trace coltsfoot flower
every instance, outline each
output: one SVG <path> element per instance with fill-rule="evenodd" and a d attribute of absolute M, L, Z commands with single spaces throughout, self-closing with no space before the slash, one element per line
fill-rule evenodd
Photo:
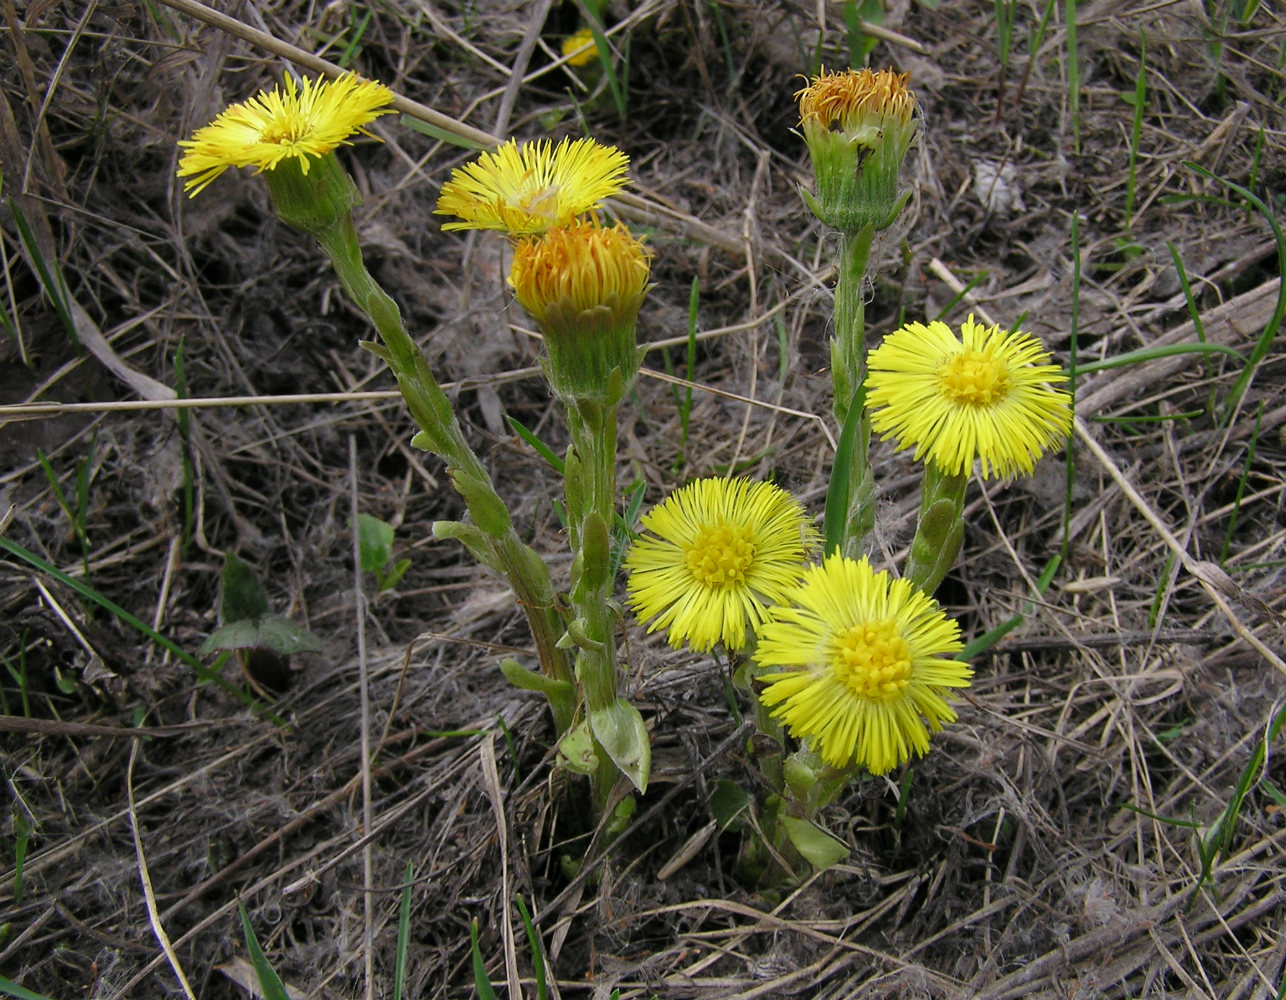
<path fill-rule="evenodd" d="M 287 76 L 281 86 L 261 92 L 246 102 L 232 105 L 178 146 L 184 149 L 176 176 L 188 178 L 184 189 L 194 197 L 230 167 L 255 167 L 259 172 L 272 171 L 285 161 L 296 162 L 302 175 L 307 175 L 314 161 L 330 153 L 357 133 L 370 136 L 364 127 L 376 118 L 389 113 L 394 94 L 384 85 L 348 74 L 333 80 L 305 78 L 300 85 Z"/>
<path fill-rule="evenodd" d="M 498 148 L 455 170 L 441 190 L 435 214 L 456 216 L 463 221 L 444 223 L 443 230 L 486 229 L 505 231 L 513 236 L 536 235 L 570 223 L 578 216 L 599 208 L 604 200 L 620 191 L 626 183 L 627 156 L 615 147 L 604 146 L 589 138 L 564 139 L 554 146 L 550 140 L 539 140 L 519 146 L 512 138 Z"/>
<path fill-rule="evenodd" d="M 917 102 L 907 83 L 910 74 L 864 69 L 830 73 L 824 70 L 797 94 L 802 132 L 809 151 L 816 183 L 816 197 L 802 192 L 811 209 L 823 222 L 845 233 L 855 233 L 868 225 L 885 229 L 897 216 L 905 199 L 898 191 L 898 175 L 902 163 L 918 132 Z"/>
<path fill-rule="evenodd" d="M 593 33 L 589 27 L 583 27 L 563 41 L 561 48 L 561 53 L 566 59 L 567 65 L 574 67 L 584 67 L 593 61 L 597 56 L 597 49 Z"/>
<path fill-rule="evenodd" d="M 1065 439 L 1072 424 L 1070 394 L 1054 384 L 1068 381 L 1057 366 L 1048 363 L 1051 354 L 1030 334 L 977 324 L 971 314 L 961 327 L 959 339 L 945 322 L 910 323 L 889 335 L 868 355 L 867 400 L 873 429 L 886 437 L 895 437 L 899 448 L 915 446 L 915 458 L 926 457 L 948 475 L 966 475 L 977 458 L 984 478 L 1033 472 L 1035 460 Z"/>
<path fill-rule="evenodd" d="M 865 766 L 872 774 L 882 774 L 928 750 L 930 734 L 957 718 L 944 696 L 949 689 L 968 687 L 972 672 L 966 663 L 947 658 L 963 648 L 958 622 L 947 617 L 933 600 L 904 580 L 893 580 L 886 571 L 875 572 L 865 557 L 858 561 L 835 553 L 820 566 L 809 567 L 802 582 L 789 594 L 789 604 L 770 608 L 753 655 L 766 686 L 759 698 L 795 737 L 802 739 L 833 767 Z"/>
<path fill-rule="evenodd" d="M 635 329 L 641 302 L 649 287 L 649 255 L 642 243 L 622 224 L 607 228 L 592 220 L 550 230 L 542 236 L 521 238 L 515 245 L 509 281 L 520 304 L 532 315 L 544 336 L 549 360 L 547 375 L 559 396 L 605 398 L 613 369 L 621 373 L 612 394 L 624 393 L 633 384 L 639 368 Z"/>
<path fill-rule="evenodd" d="M 743 479 L 706 478 L 681 487 L 640 519 L 646 534 L 633 544 L 627 557 L 629 604 L 641 620 L 652 619 L 647 631 L 665 628 L 670 646 L 679 647 L 686 639 L 695 650 L 706 651 L 720 642 L 730 650 L 740 650 L 765 617 L 765 606 L 782 601 L 802 576 L 807 557 L 817 546 L 818 537 L 802 506 L 788 492 L 773 484 Z"/>

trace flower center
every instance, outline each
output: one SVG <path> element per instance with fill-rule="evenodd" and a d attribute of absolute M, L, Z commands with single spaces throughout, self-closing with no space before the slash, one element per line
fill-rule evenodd
<path fill-rule="evenodd" d="M 898 697 L 908 685 L 911 677 L 911 656 L 909 644 L 895 629 L 892 621 L 879 621 L 851 626 L 836 636 L 831 662 L 835 675 L 856 695 L 876 702 L 886 702 Z"/>
<path fill-rule="evenodd" d="M 685 563 L 694 578 L 703 585 L 716 588 L 727 587 L 745 583 L 747 573 L 755 559 L 755 546 L 751 531 L 744 526 L 718 524 L 702 526 L 685 554 Z"/>
<path fill-rule="evenodd" d="M 274 118 L 260 134 L 260 142 L 282 145 L 294 145 L 306 138 L 312 129 L 311 123 L 301 116 L 291 115 L 283 118 Z"/>
<path fill-rule="evenodd" d="M 943 393 L 950 401 L 961 405 L 992 406 L 1005 396 L 1008 388 L 1008 376 L 1007 369 L 1003 362 L 976 350 L 967 350 L 952 358 L 939 371 L 939 384 Z"/>

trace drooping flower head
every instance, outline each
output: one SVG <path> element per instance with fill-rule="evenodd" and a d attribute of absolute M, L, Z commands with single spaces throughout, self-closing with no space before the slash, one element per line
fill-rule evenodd
<path fill-rule="evenodd" d="M 765 687 L 759 698 L 796 738 L 802 739 L 829 764 L 838 768 L 865 766 L 872 774 L 882 774 L 929 749 L 929 735 L 957 717 L 944 697 L 950 689 L 968 687 L 972 672 L 967 664 L 949 657 L 963 648 L 958 623 L 946 617 L 935 602 L 905 580 L 893 580 L 886 571 L 875 572 L 865 557 L 858 561 L 835 553 L 820 566 L 809 567 L 802 582 L 788 596 L 790 604 L 770 608 L 753 655 Z"/>
<path fill-rule="evenodd" d="M 802 131 L 810 153 L 816 184 L 816 196 L 801 192 L 818 219 L 843 232 L 855 233 L 869 224 L 880 230 L 891 224 L 900 211 L 905 197 L 898 194 L 898 175 L 902 163 L 917 134 L 916 98 L 906 85 L 910 74 L 864 69 L 830 73 L 824 69 L 797 93 Z"/>
<path fill-rule="evenodd" d="M 895 437 L 900 448 L 915 446 L 915 458 L 925 457 L 949 475 L 966 475 L 978 458 L 984 478 L 1033 472 L 1035 460 L 1065 439 L 1071 427 L 1071 396 L 1055 384 L 1068 381 L 1057 366 L 1048 363 L 1051 354 L 1030 334 L 977 324 L 971 314 L 961 327 L 959 339 L 945 322 L 911 323 L 889 335 L 868 355 L 867 400 L 873 429 L 886 437 Z"/>
<path fill-rule="evenodd" d="M 443 230 L 486 229 L 505 231 L 514 236 L 537 235 L 572 222 L 578 216 L 598 208 L 604 200 L 624 188 L 629 157 L 614 147 L 604 146 L 588 138 L 564 139 L 554 146 L 550 140 L 538 140 L 520 146 L 512 138 L 493 152 L 482 153 L 477 160 L 453 170 L 451 179 L 443 185 L 434 214 L 457 216 L 461 221 L 443 224 Z"/>
<path fill-rule="evenodd" d="M 520 304 L 532 315 L 544 336 L 549 360 L 547 373 L 556 392 L 563 397 L 590 396 L 603 399 L 614 369 L 621 373 L 613 393 L 624 393 L 633 383 L 639 367 L 635 330 L 640 305 L 649 285 L 650 264 L 647 249 L 622 223 L 608 228 L 591 219 L 551 230 L 542 236 L 524 237 L 515 244 L 509 281 Z"/>
<path fill-rule="evenodd" d="M 652 619 L 647 631 L 666 628 L 670 645 L 678 648 L 686 639 L 695 650 L 705 651 L 720 643 L 731 650 L 741 649 L 764 618 L 766 606 L 781 601 L 802 576 L 806 558 L 817 547 L 817 535 L 803 508 L 788 492 L 773 484 L 743 479 L 705 478 L 682 486 L 640 519 L 646 533 L 633 544 L 626 558 L 630 606 L 641 620 Z"/>
<path fill-rule="evenodd" d="M 232 105 L 178 146 L 184 149 L 176 175 L 188 178 L 184 188 L 193 197 L 230 167 L 254 167 L 260 172 L 273 170 L 285 162 L 295 163 L 304 176 L 316 162 L 358 133 L 370 136 L 364 127 L 376 118 L 391 112 L 392 92 L 381 84 L 348 74 L 333 80 L 305 78 L 300 85 L 287 76 L 282 86 L 261 92 L 246 102 Z"/>
<path fill-rule="evenodd" d="M 584 67 L 593 61 L 597 55 L 596 43 L 590 27 L 583 27 L 563 41 L 561 48 L 561 52 L 569 66 L 576 67 Z"/>

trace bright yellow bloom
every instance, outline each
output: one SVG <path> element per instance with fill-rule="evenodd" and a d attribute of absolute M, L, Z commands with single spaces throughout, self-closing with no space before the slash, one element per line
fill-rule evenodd
<path fill-rule="evenodd" d="M 191 139 L 178 142 L 184 149 L 176 175 L 189 178 L 184 187 L 194 197 L 229 167 L 255 167 L 260 172 L 272 170 L 287 159 L 296 159 L 303 175 L 309 172 L 310 160 L 328 154 L 356 133 L 371 135 L 363 128 L 377 117 L 392 112 L 387 106 L 395 97 L 385 86 L 349 74 L 333 80 L 305 78 L 299 86 L 291 76 L 284 79 L 284 90 L 275 86 L 243 103 L 231 105 L 210 124 L 197 130 Z"/>
<path fill-rule="evenodd" d="M 482 153 L 477 160 L 453 171 L 450 180 L 443 185 L 434 214 L 458 216 L 462 221 L 443 224 L 443 230 L 486 229 L 505 231 L 514 236 L 536 235 L 570 223 L 578 216 L 598 208 L 604 199 L 623 189 L 628 157 L 615 147 L 603 146 L 589 138 L 575 139 L 565 138 L 555 146 L 547 139 L 519 145 L 512 138 L 493 152 Z"/>
<path fill-rule="evenodd" d="M 963 662 L 947 658 L 963 648 L 957 621 L 947 618 L 938 605 L 906 580 L 892 580 L 886 571 L 875 573 L 867 559 L 855 560 L 835 553 L 820 566 L 809 567 L 801 584 L 789 596 L 791 605 L 771 608 L 753 655 L 756 663 L 765 670 L 758 679 L 768 684 L 759 698 L 795 737 L 803 740 L 833 767 L 865 766 L 872 774 L 882 774 L 929 749 L 929 735 L 957 718 L 944 696 L 949 689 L 967 687 L 973 671 Z"/>
<path fill-rule="evenodd" d="M 821 221 L 843 232 L 854 233 L 869 225 L 881 230 L 891 224 L 900 211 L 906 197 L 898 193 L 898 175 L 902 163 L 917 134 L 916 98 L 906 85 L 910 74 L 865 69 L 828 73 L 824 70 L 795 95 L 799 102 L 802 133 L 809 150 L 816 183 L 816 196 L 803 192 L 804 199 Z"/>
<path fill-rule="evenodd" d="M 639 366 L 635 328 L 640 305 L 649 285 L 650 264 L 646 247 L 621 224 L 605 229 L 595 220 L 553 229 L 544 235 L 523 238 L 515 244 L 509 281 L 520 304 L 532 315 L 544 336 L 549 363 L 546 372 L 555 391 L 561 398 L 595 398 L 606 404 L 612 396 L 618 398 L 633 385 Z M 619 371 L 619 380 L 612 380 L 612 371 Z"/>
<path fill-rule="evenodd" d="M 591 29 L 584 27 L 563 41 L 560 53 L 566 58 L 567 65 L 574 67 L 584 67 L 594 60 L 597 54 L 596 44 Z"/>
<path fill-rule="evenodd" d="M 1032 472 L 1037 458 L 1066 438 L 1072 423 L 1070 394 L 1052 384 L 1068 381 L 1057 366 L 1047 363 L 1051 354 L 1030 334 L 979 325 L 971 314 L 962 326 L 959 340 L 945 322 L 911 323 L 889 335 L 868 355 L 867 400 L 873 429 L 886 437 L 895 436 L 899 447 L 915 447 L 915 458 L 926 457 L 948 475 L 966 475 L 978 458 L 984 478 Z"/>
<path fill-rule="evenodd" d="M 633 544 L 627 557 L 629 604 L 640 619 L 653 619 L 647 631 L 667 628 L 669 644 L 677 648 L 686 639 L 695 650 L 710 650 L 717 642 L 734 651 L 746 646 L 749 631 L 757 628 L 764 618 L 766 605 L 781 601 L 802 576 L 806 558 L 817 546 L 817 534 L 801 505 L 788 492 L 773 484 L 741 479 L 706 478 L 681 487 L 640 519 L 646 533 Z"/>

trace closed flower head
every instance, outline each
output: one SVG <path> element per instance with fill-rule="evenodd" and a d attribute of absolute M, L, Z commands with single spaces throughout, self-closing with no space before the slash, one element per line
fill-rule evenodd
<path fill-rule="evenodd" d="M 288 76 L 282 86 L 261 92 L 246 102 L 231 105 L 210 124 L 197 130 L 191 139 L 178 142 L 183 149 L 177 175 L 186 179 L 185 190 L 193 197 L 230 167 L 255 167 L 259 172 L 271 171 L 288 161 L 304 176 L 317 161 L 358 133 L 370 136 L 364 127 L 377 117 L 391 112 L 392 91 L 380 84 L 349 74 L 336 79 L 304 79 L 300 85 Z"/>
<path fill-rule="evenodd" d="M 889 335 L 868 355 L 867 400 L 873 429 L 904 448 L 914 446 L 916 459 L 925 457 L 948 475 L 966 475 L 979 459 L 983 478 L 1032 472 L 1037 458 L 1066 439 L 1072 423 L 1070 394 L 1054 384 L 1067 381 L 1039 341 L 1027 333 L 979 325 L 970 314 L 958 336 L 943 322 L 911 323 Z"/>
<path fill-rule="evenodd" d="M 917 134 L 916 98 L 906 85 L 910 74 L 864 69 L 830 73 L 824 70 L 795 95 L 799 102 L 801 131 L 808 147 L 816 181 L 816 197 L 804 192 L 805 201 L 822 221 L 843 232 L 855 233 L 869 224 L 880 230 L 893 223 L 906 198 L 898 193 L 898 175 L 902 163 Z"/>
<path fill-rule="evenodd" d="M 645 246 L 620 223 L 607 229 L 594 220 L 551 230 L 543 236 L 522 238 L 515 245 L 509 281 L 520 304 L 532 315 L 544 336 L 549 357 L 548 376 L 560 396 L 601 396 L 614 369 L 619 369 L 623 388 L 632 384 L 638 369 L 635 327 L 640 305 L 649 286 L 649 256 Z"/>
<path fill-rule="evenodd" d="M 614 147 L 603 146 L 591 139 L 564 139 L 555 146 L 548 140 L 540 140 L 520 146 L 512 138 L 493 152 L 482 153 L 477 160 L 454 170 L 450 180 L 442 187 L 435 214 L 456 216 L 462 221 L 445 223 L 443 230 L 486 229 L 505 231 L 513 236 L 536 235 L 571 223 L 578 216 L 598 208 L 604 200 L 624 188 L 629 157 Z"/>
<path fill-rule="evenodd" d="M 973 671 L 964 663 L 948 657 L 963 648 L 958 624 L 945 616 L 936 603 L 905 580 L 892 580 L 887 572 L 874 572 L 867 558 L 856 560 L 837 554 L 808 569 L 802 583 L 789 594 L 790 605 L 771 608 L 753 655 L 766 685 L 759 698 L 795 737 L 803 740 L 833 767 L 865 766 L 872 774 L 882 774 L 929 749 L 929 735 L 957 718 L 944 696 L 950 689 L 967 687 Z"/>
<path fill-rule="evenodd" d="M 706 478 L 681 487 L 640 519 L 645 532 L 632 546 L 624 562 L 629 572 L 629 604 L 640 619 L 653 619 L 647 630 L 667 629 L 669 643 L 676 648 L 686 641 L 696 650 L 705 651 L 720 643 L 732 651 L 745 647 L 750 633 L 763 621 L 766 606 L 781 601 L 801 577 L 807 557 L 817 547 L 817 535 L 800 503 L 776 485 L 744 479 Z"/>

